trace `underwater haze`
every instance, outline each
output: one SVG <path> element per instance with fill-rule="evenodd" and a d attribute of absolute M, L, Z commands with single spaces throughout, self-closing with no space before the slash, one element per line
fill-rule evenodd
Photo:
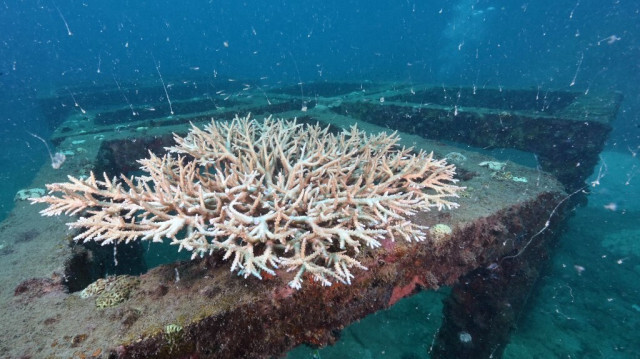
<path fill-rule="evenodd" d="M 49 166 L 56 149 L 50 138 L 58 123 L 49 122 L 38 99 L 59 90 L 67 91 L 78 109 L 83 107 L 76 89 L 154 81 L 162 85 L 195 77 L 255 82 L 267 87 L 296 86 L 304 93 L 306 84 L 336 81 L 359 83 L 379 82 L 508 89 L 521 88 L 542 92 L 562 90 L 596 93 L 621 92 L 624 98 L 598 166 L 589 183 L 589 203 L 576 209 L 545 272 L 533 293 L 504 353 L 504 358 L 640 358 L 640 213 L 640 69 L 640 1 L 623 0 L 535 0 L 384 1 L 326 0 L 322 1 L 200 0 L 177 1 L 91 0 L 0 0 L 0 220 L 10 216 L 16 192 L 29 186 L 41 166 Z M 377 313 L 345 329 L 338 344 L 321 350 L 300 346 L 288 354 L 288 358 L 428 358 L 447 290 L 442 288 L 438 293 L 405 299 L 388 311 Z"/>
<path fill-rule="evenodd" d="M 114 81 L 130 82 L 156 75 L 157 66 L 165 78 L 177 80 L 196 73 L 225 78 L 259 79 L 272 84 L 339 80 L 362 81 L 396 81 L 402 83 L 426 83 L 483 87 L 524 87 L 541 89 L 615 90 L 623 92 L 626 99 L 610 144 L 619 150 L 637 150 L 639 101 L 637 86 L 640 80 L 638 61 L 639 4 L 632 1 L 542 1 L 528 2 L 494 1 L 423 2 L 415 1 L 188 1 L 179 3 L 158 1 L 52 1 L 3 1 L 0 5 L 0 108 L 2 115 L 2 183 L 5 190 L 0 215 L 7 215 L 17 182 L 28 181 L 29 175 L 47 159 L 46 150 L 28 131 L 46 137 L 51 130 L 39 110 L 35 98 L 57 88 L 88 83 L 113 85 Z"/>

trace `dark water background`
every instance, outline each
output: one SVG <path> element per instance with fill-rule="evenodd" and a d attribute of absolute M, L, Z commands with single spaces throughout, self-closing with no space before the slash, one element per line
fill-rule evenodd
<path fill-rule="evenodd" d="M 617 194 L 621 204 L 628 197 L 623 191 L 640 179 L 634 177 L 640 163 L 635 155 L 640 148 L 640 2 L 627 0 L 447 1 L 355 1 L 351 0 L 299 1 L 233 1 L 229 0 L 155 1 L 112 0 L 106 1 L 1 0 L 0 6 L 0 220 L 12 209 L 13 197 L 18 189 L 28 187 L 33 175 L 49 159 L 45 147 L 27 132 L 32 132 L 46 138 L 52 130 L 38 107 L 36 98 L 54 89 L 81 84 L 110 84 L 156 78 L 159 69 L 165 79 L 178 80 L 191 74 L 258 80 L 271 85 L 343 80 L 358 81 L 395 81 L 401 83 L 426 83 L 483 87 L 521 87 L 541 90 L 621 91 L 625 98 L 606 149 L 626 156 L 624 161 L 611 160 L 610 187 L 600 187 L 596 193 Z"/>
<path fill-rule="evenodd" d="M 158 64 L 165 78 L 176 79 L 193 72 L 237 78 L 265 78 L 271 84 L 350 79 L 355 81 L 378 80 L 476 86 L 535 87 L 543 90 L 568 88 L 593 91 L 620 90 L 627 96 L 609 146 L 624 151 L 637 150 L 640 70 L 640 3 L 636 1 L 591 0 L 485 1 L 274 1 L 196 0 L 180 2 L 111 0 L 104 1 L 2 0 L 0 6 L 0 123 L 2 147 L 0 154 L 0 183 L 3 189 L 0 216 L 6 215 L 14 193 L 46 159 L 46 151 L 26 130 L 46 136 L 50 130 L 35 102 L 35 97 L 52 89 L 82 83 L 130 82 L 155 75 Z"/>

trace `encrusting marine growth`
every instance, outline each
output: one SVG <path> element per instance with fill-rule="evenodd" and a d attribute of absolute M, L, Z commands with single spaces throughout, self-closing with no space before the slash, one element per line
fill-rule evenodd
<path fill-rule="evenodd" d="M 420 211 L 458 207 L 456 203 L 448 201 L 464 188 L 455 185 L 455 167 L 422 151 L 417 153 L 397 145 L 399 139 L 396 134 L 369 135 L 354 126 L 338 135 L 330 134 L 327 128 L 268 118 L 261 122 L 238 116 L 231 122 L 213 121 L 203 129 L 192 126 L 186 138 L 174 134 L 176 145 L 168 148 L 169 153 L 160 158 L 150 152 L 150 157 L 139 161 L 145 176 L 110 178 L 105 173 L 103 181 L 97 180 L 93 173 L 86 180 L 69 176 L 69 182 L 48 184 L 49 196 L 31 199 L 32 203 L 48 203 L 49 207 L 40 212 L 44 215 L 81 215 L 76 221 L 68 224 L 72 228 L 85 229 L 75 237 L 76 242 L 92 240 L 104 244 L 141 239 L 161 242 L 166 238 L 179 247 L 193 252 L 193 257 L 223 250 L 225 259 L 232 258 L 231 269 L 246 277 L 253 275 L 260 278 L 263 271 L 275 276 L 278 267 L 297 272 L 289 286 L 300 289 L 305 272 L 326 286 L 335 281 L 351 283 L 353 267 L 367 269 L 356 259 L 361 246 L 379 247 L 383 238 L 423 241 L 426 228 L 413 223 L 407 218 Z"/>

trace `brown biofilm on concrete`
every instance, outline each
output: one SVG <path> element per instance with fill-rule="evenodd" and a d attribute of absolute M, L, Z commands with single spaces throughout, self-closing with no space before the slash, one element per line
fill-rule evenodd
<path fill-rule="evenodd" d="M 20 233 L 32 225 L 47 231 L 47 239 L 37 238 L 11 245 L 12 253 L 4 256 L 0 265 L 8 276 L 2 278 L 1 307 L 6 324 L 0 337 L 29 343 L 29 347 L 10 346 L 0 338 L 0 354 L 4 356 L 69 357 L 81 353 L 87 357 L 97 352 L 104 357 L 140 358 L 149 356 L 169 358 L 192 355 L 221 358 L 249 358 L 277 356 L 302 343 L 321 345 L 333 343 L 341 329 L 358 319 L 392 305 L 401 298 L 419 291 L 455 284 L 461 276 L 497 263 L 506 271 L 507 263 L 500 263 L 502 257 L 516 255 L 531 241 L 527 250 L 536 253 L 552 240 L 570 201 L 560 202 L 567 197 L 564 187 L 576 180 L 561 183 L 547 173 L 510 163 L 508 169 L 516 176 L 529 178 L 529 183 L 496 180 L 489 169 L 477 164 L 495 159 L 467 150 L 468 146 L 454 146 L 428 140 L 408 133 L 400 133 L 404 144 L 435 151 L 439 158 L 456 151 L 467 159 L 458 165 L 459 184 L 468 188 L 458 200 L 461 207 L 454 211 L 418 213 L 412 220 L 431 227 L 442 222 L 452 228 L 451 238 L 435 246 L 429 238 L 422 243 L 385 242 L 381 248 L 364 252 L 361 259 L 369 270 L 353 270 L 356 277 L 351 285 L 336 284 L 326 288 L 309 280 L 299 292 L 286 286 L 294 273 L 278 272 L 276 276 L 244 279 L 231 273 L 219 254 L 191 261 L 177 261 L 139 272 L 139 284 L 125 301 L 114 307 L 98 310 L 91 299 L 85 300 L 75 294 L 104 273 L 97 268 L 94 256 L 100 249 L 104 250 L 104 263 L 113 262 L 113 248 L 94 248 L 72 244 L 63 222 L 40 217 L 35 206 L 19 203 L 10 217 L 2 225 L 3 233 Z M 85 140 L 83 152 L 69 158 L 60 171 L 42 167 L 35 184 L 66 181 L 66 174 L 77 175 L 88 168 L 119 172 L 134 170 L 135 159 L 147 156 L 147 147 L 157 151 L 170 144 L 171 132 L 184 133 L 190 120 L 197 124 L 219 118 L 251 112 L 290 118 L 296 116 L 312 123 L 321 122 L 340 130 L 354 123 L 369 132 L 385 130 L 366 121 L 395 126 L 402 122 L 342 110 L 380 107 L 385 111 L 372 113 L 387 116 L 392 105 L 404 110 L 417 103 L 401 96 L 412 96 L 410 88 L 382 84 L 370 85 L 366 93 L 348 84 L 334 87 L 324 84 L 317 88 L 319 98 L 305 98 L 292 89 L 278 92 L 246 91 L 226 108 L 215 108 L 204 114 L 177 113 L 171 117 L 161 114 L 162 103 L 147 105 L 156 107 L 157 118 L 133 119 L 123 127 L 93 124 L 94 117 L 79 121 L 73 114 L 56 113 L 51 120 L 59 125 L 54 138 L 59 148 L 78 149 L 73 141 Z M 557 104 L 554 112 L 562 121 L 575 121 L 560 118 L 572 113 L 577 117 L 586 100 L 577 96 L 574 102 Z M 606 137 L 608 121 L 600 121 L 602 131 L 593 133 L 594 147 L 584 155 L 596 153 Z M 453 107 L 448 118 L 437 131 L 446 131 L 453 118 Z M 43 107 L 57 103 L 69 93 L 63 91 L 60 98 L 42 102 Z M 506 108 L 503 120 L 522 115 Z M 490 114 L 484 109 L 475 115 L 477 121 Z M 110 106 L 117 106 L 118 93 L 113 93 Z M 297 111 L 300 104 L 307 102 L 307 112 Z M 612 111 L 600 111 L 601 118 L 610 117 Z M 214 99 L 217 107 L 225 103 L 221 97 Z M 547 221 L 551 224 L 537 236 L 533 235 L 543 229 Z M 277 106 L 268 106 L 265 95 Z M 136 250 L 148 251 L 146 243 Z M 117 248 L 117 253 L 127 253 L 126 249 Z M 545 127 L 536 136 L 548 133 Z M 186 91 L 182 101 L 189 101 Z"/>

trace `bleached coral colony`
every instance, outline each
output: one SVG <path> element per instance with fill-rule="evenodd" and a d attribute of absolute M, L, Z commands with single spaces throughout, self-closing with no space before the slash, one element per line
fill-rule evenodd
<path fill-rule="evenodd" d="M 336 136 L 320 126 L 268 118 L 261 122 L 238 116 L 232 121 L 213 121 L 203 129 L 193 126 L 186 137 L 174 135 L 175 143 L 162 158 L 153 154 L 139 161 L 144 176 L 96 179 L 93 173 L 85 180 L 69 176 L 69 182 L 48 184 L 49 196 L 32 199 L 32 203 L 46 203 L 50 206 L 42 211 L 43 215 L 81 215 L 76 221 L 68 224 L 72 228 L 84 229 L 75 238 L 78 242 L 91 240 L 105 244 L 136 240 L 169 241 L 179 247 L 193 252 L 193 257 L 223 250 L 225 259 L 232 259 L 231 269 L 246 277 L 252 275 L 260 278 L 262 271 L 276 276 L 275 268 L 297 272 L 288 285 L 299 289 L 306 273 L 327 286 L 334 281 L 351 283 L 353 267 L 366 269 L 357 258 L 362 246 L 379 247 L 382 239 L 425 240 L 425 228 L 411 222 L 408 217 L 420 211 L 458 207 L 448 199 L 456 196 L 462 188 L 455 185 L 454 166 L 433 158 L 433 154 L 399 147 L 397 134 L 369 135 L 355 127 Z"/>

